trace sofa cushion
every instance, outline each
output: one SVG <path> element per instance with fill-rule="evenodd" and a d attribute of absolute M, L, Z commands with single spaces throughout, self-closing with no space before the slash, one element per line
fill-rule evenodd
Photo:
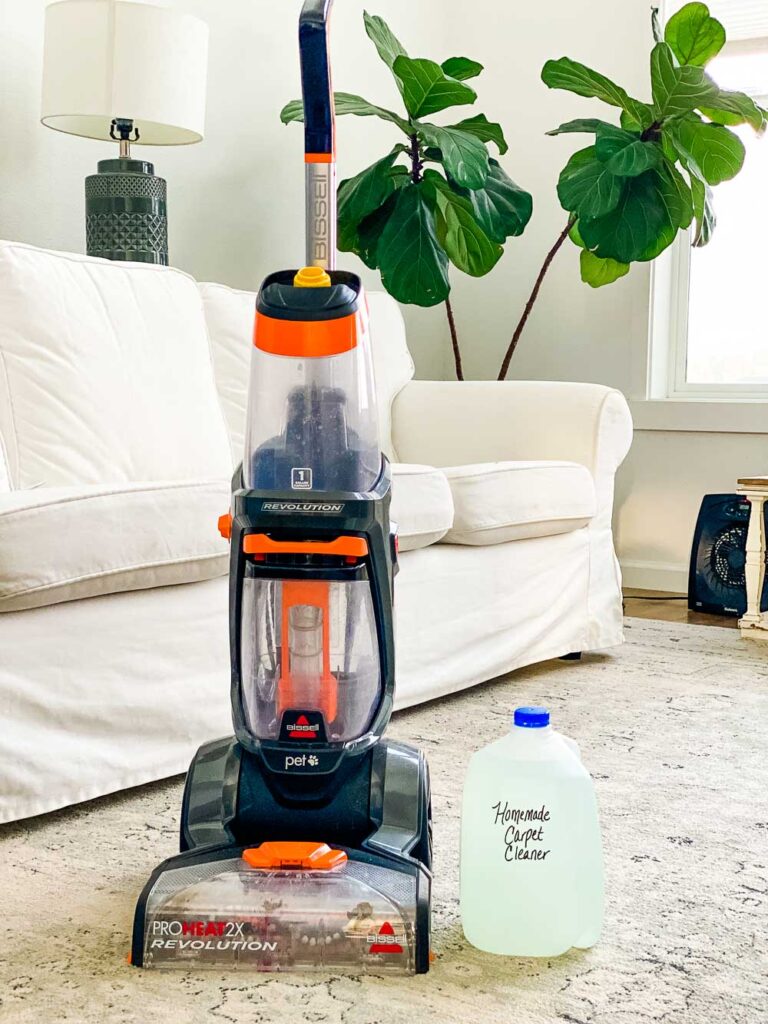
<path fill-rule="evenodd" d="M 202 299 L 212 348 L 217 387 L 229 430 L 234 462 L 242 461 L 243 453 L 249 372 L 256 294 L 213 283 L 201 283 L 199 288 Z M 413 376 L 414 368 L 406 343 L 405 327 L 398 304 L 383 291 L 367 292 L 369 311 L 381 444 L 387 457 L 394 458 L 391 440 L 391 406 L 397 394 Z"/>
<path fill-rule="evenodd" d="M 184 273 L 165 267 L 117 262 L 43 250 L 15 243 L 0 242 L 0 431 L 12 489 L 117 482 L 228 478 L 232 468 L 225 424 L 217 394 L 204 315 L 196 282 Z"/>
<path fill-rule="evenodd" d="M 587 468 L 577 463 L 554 461 L 519 461 L 487 463 L 443 468 L 451 489 L 454 506 L 454 525 L 442 540 L 447 543 L 478 545 L 496 544 L 526 538 L 550 536 L 575 530 L 588 524 L 597 511 L 593 478 Z"/>
<path fill-rule="evenodd" d="M 160 483 L 97 485 L 44 488 L 0 494 L 0 611 L 14 611 L 103 594 L 205 580 L 228 572 L 228 545 L 219 536 L 216 519 L 229 506 L 229 486 L 225 480 Z"/>
<path fill-rule="evenodd" d="M 405 551 L 426 547 L 443 538 L 453 523 L 453 502 L 448 481 L 442 471 L 429 466 L 393 463 L 392 468 L 392 487 L 391 520 L 397 524 L 399 549 Z"/>

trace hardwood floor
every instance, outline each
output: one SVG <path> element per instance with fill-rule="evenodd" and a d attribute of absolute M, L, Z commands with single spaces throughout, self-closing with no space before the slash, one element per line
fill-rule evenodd
<path fill-rule="evenodd" d="M 731 628 L 738 628 L 738 619 L 735 617 L 712 615 L 689 611 L 687 605 L 687 600 L 683 594 L 678 600 L 676 595 L 663 592 L 624 588 L 625 612 L 626 616 L 674 622 L 682 622 Z"/>

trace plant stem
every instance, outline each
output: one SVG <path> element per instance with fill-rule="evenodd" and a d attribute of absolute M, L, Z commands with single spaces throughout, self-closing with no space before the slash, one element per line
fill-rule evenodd
<path fill-rule="evenodd" d="M 661 136 L 662 121 L 655 121 L 641 133 L 640 140 L 644 142 L 647 141 L 658 141 Z"/>
<path fill-rule="evenodd" d="M 446 298 L 445 303 L 450 331 L 455 365 L 456 378 L 460 381 L 464 381 L 462 362 L 455 320 L 450 299 Z"/>
<path fill-rule="evenodd" d="M 411 161 L 411 176 L 414 184 L 418 184 L 422 177 L 421 172 L 423 168 L 423 163 L 421 159 L 421 155 L 418 136 L 415 132 L 410 137 L 411 146 L 410 144 L 409 154 Z"/>
<path fill-rule="evenodd" d="M 504 357 L 498 377 L 499 382 L 505 380 L 511 360 L 538 295 L 543 280 L 555 256 L 567 237 L 575 218 L 570 216 L 565 226 L 559 235 L 556 241 L 547 254 L 537 277 L 533 288 L 513 335 Z"/>

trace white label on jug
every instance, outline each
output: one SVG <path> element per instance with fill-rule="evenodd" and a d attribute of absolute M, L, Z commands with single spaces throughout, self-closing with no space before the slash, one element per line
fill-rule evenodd
<path fill-rule="evenodd" d="M 550 813 L 544 804 L 539 808 L 511 808 L 507 801 L 502 805 L 500 801 L 492 806 L 495 824 L 499 826 L 500 834 L 503 838 L 505 861 L 527 860 L 532 861 L 544 861 L 551 850 L 543 847 L 546 841 L 545 825 L 550 819 Z"/>

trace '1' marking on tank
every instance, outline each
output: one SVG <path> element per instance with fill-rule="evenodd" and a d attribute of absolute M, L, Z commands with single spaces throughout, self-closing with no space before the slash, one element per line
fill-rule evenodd
<path fill-rule="evenodd" d="M 291 485 L 292 489 L 312 490 L 312 468 L 307 468 L 293 467 L 291 470 Z"/>
<path fill-rule="evenodd" d="M 393 927 L 390 922 L 384 922 L 377 935 L 369 937 L 370 946 L 369 951 L 372 954 L 382 954 L 403 953 L 403 948 L 396 938 Z"/>

